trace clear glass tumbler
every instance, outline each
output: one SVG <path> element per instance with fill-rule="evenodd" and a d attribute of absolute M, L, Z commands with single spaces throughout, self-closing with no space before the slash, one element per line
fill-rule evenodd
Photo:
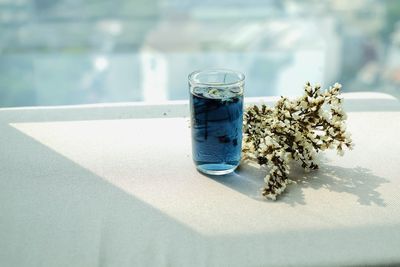
<path fill-rule="evenodd" d="M 241 73 L 229 70 L 221 69 L 212 69 L 208 70 L 196 71 L 189 75 L 190 102 L 191 118 L 192 140 L 192 153 L 194 162 L 198 170 L 204 173 L 214 175 L 221 175 L 233 172 L 240 163 L 241 155 L 243 114 L 243 98 L 244 82 L 245 76 Z"/>

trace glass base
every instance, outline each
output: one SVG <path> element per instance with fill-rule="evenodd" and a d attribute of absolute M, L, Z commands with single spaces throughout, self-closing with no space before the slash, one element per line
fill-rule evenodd
<path fill-rule="evenodd" d="M 199 171 L 206 174 L 211 175 L 223 175 L 231 173 L 238 167 L 238 163 L 237 165 L 225 164 L 202 164 L 196 166 Z"/>

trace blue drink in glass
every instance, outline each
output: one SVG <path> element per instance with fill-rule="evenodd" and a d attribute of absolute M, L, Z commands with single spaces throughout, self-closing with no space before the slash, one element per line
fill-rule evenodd
<path fill-rule="evenodd" d="M 191 84 L 190 97 L 193 160 L 198 169 L 205 173 L 215 175 L 220 175 L 232 172 L 239 164 L 241 157 L 242 129 L 243 117 L 243 81 L 238 78 L 240 82 L 226 82 L 226 77 L 222 76 L 223 80 L 212 84 L 206 84 L 205 82 L 198 84 Z M 229 74 L 233 75 L 230 71 Z"/>

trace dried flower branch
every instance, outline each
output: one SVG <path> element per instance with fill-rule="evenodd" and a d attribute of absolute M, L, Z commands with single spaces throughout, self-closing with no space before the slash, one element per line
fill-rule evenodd
<path fill-rule="evenodd" d="M 260 108 L 256 105 L 247 108 L 244 117 L 243 160 L 252 161 L 269 168 L 269 174 L 264 178 L 265 186 L 262 191 L 263 196 L 273 200 L 284 191 L 287 185 L 292 182 L 288 177 L 290 160 L 300 161 L 302 166 L 306 171 L 317 169 L 318 165 L 314 162 L 317 152 L 328 149 L 336 149 L 339 155 L 343 155 L 345 147 L 352 149 L 353 145 L 350 135 L 346 130 L 345 121 L 347 117 L 342 108 L 342 100 L 339 96 L 341 85 L 336 83 L 327 90 L 322 91 L 319 85 L 312 86 L 309 82 L 304 85 L 305 94 L 296 100 L 292 101 L 282 96 L 273 109 L 263 104 Z"/>

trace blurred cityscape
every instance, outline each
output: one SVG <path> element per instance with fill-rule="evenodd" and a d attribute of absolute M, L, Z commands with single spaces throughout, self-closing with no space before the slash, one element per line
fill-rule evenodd
<path fill-rule="evenodd" d="M 372 91 L 388 93 L 400 98 L 400 1 L 396 0 L 249 0 L 245 1 L 233 0 L 112 0 L 0 0 L 0 107 L 79 104 L 88 103 L 140 101 L 148 102 L 184 99 L 188 99 L 187 75 L 194 70 L 212 67 L 220 67 L 243 71 L 246 75 L 246 96 L 300 95 L 305 81 L 318 82 L 325 86 L 338 81 L 342 83 L 345 91 Z"/>

